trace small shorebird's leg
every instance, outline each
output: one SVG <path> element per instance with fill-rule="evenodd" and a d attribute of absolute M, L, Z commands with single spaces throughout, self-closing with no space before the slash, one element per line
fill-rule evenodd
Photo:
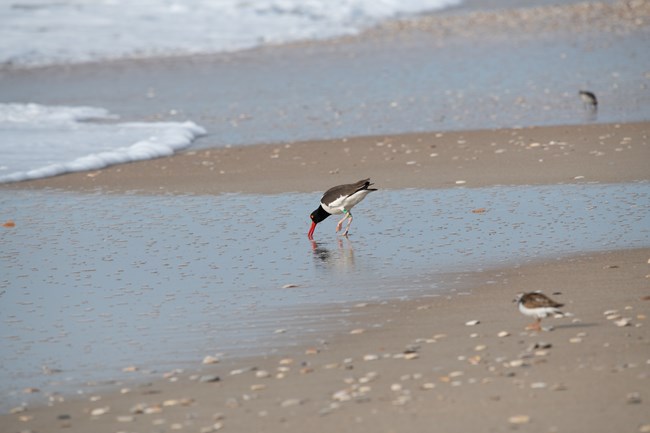
<path fill-rule="evenodd" d="M 533 323 L 527 326 L 525 330 L 541 331 L 541 318 L 537 318 L 537 320 Z"/>
<path fill-rule="evenodd" d="M 345 215 L 337 224 L 336 229 L 337 234 L 340 230 L 341 230 L 343 222 L 349 217 L 351 217 L 351 214 L 349 213 L 350 212 L 345 210 L 343 211 Z"/>
<path fill-rule="evenodd" d="M 345 233 L 344 231 L 343 236 L 348 237 L 348 235 L 349 229 L 353 220 L 353 217 L 351 213 L 349 212 L 348 211 L 349 218 L 348 222 L 346 226 Z"/>

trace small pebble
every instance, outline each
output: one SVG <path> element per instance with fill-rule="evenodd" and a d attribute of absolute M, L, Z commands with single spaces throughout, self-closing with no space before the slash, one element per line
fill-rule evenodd
<path fill-rule="evenodd" d="M 628 404 L 639 404 L 643 401 L 642 400 L 640 393 L 636 392 L 634 392 L 627 394 L 626 399 L 626 400 Z"/>

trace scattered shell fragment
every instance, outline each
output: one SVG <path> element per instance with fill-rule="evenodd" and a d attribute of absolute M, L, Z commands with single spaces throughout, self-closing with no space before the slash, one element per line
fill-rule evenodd
<path fill-rule="evenodd" d="M 158 405 L 153 405 L 155 406 L 146 407 L 143 412 L 145 414 L 150 415 L 162 413 L 162 407 L 161 407 Z"/>
<path fill-rule="evenodd" d="M 13 220 L 9 220 L 4 223 L 3 222 L 3 227 L 8 228 L 16 227 L 15 226 L 15 222 Z"/>
<path fill-rule="evenodd" d="M 530 421 L 530 417 L 527 415 L 513 415 L 515 416 L 511 416 L 508 420 L 511 424 L 526 424 Z"/>
<path fill-rule="evenodd" d="M 212 364 L 219 363 L 220 361 L 220 359 L 218 357 L 210 355 L 206 355 L 202 361 L 202 364 Z"/>
<path fill-rule="evenodd" d="M 350 331 L 350 334 L 356 335 L 357 334 L 361 334 L 365 332 L 365 329 L 361 328 L 357 328 Z"/>
<path fill-rule="evenodd" d="M 136 421 L 134 416 L 126 415 L 116 416 L 116 421 L 122 423 L 127 423 Z"/>
<path fill-rule="evenodd" d="M 286 284 L 282 286 L 282 289 L 296 288 L 300 286 L 297 284 Z"/>
<path fill-rule="evenodd" d="M 352 398 L 349 391 L 347 390 L 342 390 L 335 392 L 332 396 L 333 400 L 341 402 L 350 401 Z"/>
<path fill-rule="evenodd" d="M 435 388 L 435 384 L 430 382 L 429 382 L 421 384 L 421 389 L 424 390 L 430 390 Z"/>
<path fill-rule="evenodd" d="M 134 366 L 127 366 L 122 369 L 123 372 L 134 372 L 138 371 L 138 367 Z"/>
<path fill-rule="evenodd" d="M 478 320 L 472 320 L 465 323 L 465 326 L 475 326 L 479 324 L 481 322 Z"/>
<path fill-rule="evenodd" d="M 379 358 L 379 356 L 375 354 L 366 354 L 368 355 L 364 355 L 363 360 L 366 361 L 371 361 L 378 360 Z"/>
<path fill-rule="evenodd" d="M 110 410 L 111 409 L 107 406 L 105 407 L 97 408 L 92 410 L 90 413 L 91 416 L 98 416 L 103 415 L 109 412 Z"/>
<path fill-rule="evenodd" d="M 629 318 L 623 318 L 614 322 L 616 326 L 620 327 L 624 327 L 632 325 L 631 324 L 631 322 Z"/>
<path fill-rule="evenodd" d="M 204 375 L 199 377 L 199 382 L 206 383 L 218 382 L 220 381 L 220 377 L 216 375 Z"/>
<path fill-rule="evenodd" d="M 497 336 L 501 338 L 505 337 L 510 336 L 510 333 L 506 331 L 502 331 L 498 333 Z"/>
<path fill-rule="evenodd" d="M 303 404 L 303 400 L 298 398 L 291 398 L 286 400 L 285 400 L 281 403 L 281 407 L 286 408 Z"/>
<path fill-rule="evenodd" d="M 518 360 L 513 360 L 509 362 L 509 366 L 512 367 L 520 367 L 524 365 L 524 361 L 521 359 L 516 359 Z"/>

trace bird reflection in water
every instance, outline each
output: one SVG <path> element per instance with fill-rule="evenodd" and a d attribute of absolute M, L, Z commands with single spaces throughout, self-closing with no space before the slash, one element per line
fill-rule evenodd
<path fill-rule="evenodd" d="M 313 240 L 310 240 L 312 252 L 316 265 L 321 268 L 334 269 L 338 271 L 346 271 L 353 270 L 355 266 L 354 250 L 351 241 L 347 238 L 337 238 L 338 249 L 334 251 Z"/>

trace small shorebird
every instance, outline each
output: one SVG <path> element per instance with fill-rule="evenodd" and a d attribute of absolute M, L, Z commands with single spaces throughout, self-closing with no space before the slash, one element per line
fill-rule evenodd
<path fill-rule="evenodd" d="M 582 100 L 586 108 L 588 108 L 592 111 L 596 111 L 598 107 L 598 102 L 596 96 L 593 92 L 585 90 L 580 90 L 578 93 Z"/>
<path fill-rule="evenodd" d="M 541 331 L 541 319 L 552 314 L 563 314 L 559 309 L 564 304 L 558 303 L 541 293 L 536 292 L 518 294 L 517 297 L 512 301 L 517 303 L 520 312 L 527 316 L 535 317 L 536 321 L 525 328 L 528 330 Z"/>
<path fill-rule="evenodd" d="M 336 186 L 331 188 L 326 191 L 321 199 L 319 207 L 311 213 L 310 217 L 312 221 L 311 227 L 308 233 L 308 238 L 313 240 L 313 235 L 316 225 L 330 216 L 342 213 L 346 215 L 337 223 L 336 232 L 340 231 L 344 221 L 349 218 L 345 231 L 342 236 L 347 236 L 353 218 L 350 210 L 357 204 L 364 199 L 367 194 L 378 189 L 372 188 L 368 188 L 372 185 L 369 178 L 358 181 L 355 183 Z"/>

